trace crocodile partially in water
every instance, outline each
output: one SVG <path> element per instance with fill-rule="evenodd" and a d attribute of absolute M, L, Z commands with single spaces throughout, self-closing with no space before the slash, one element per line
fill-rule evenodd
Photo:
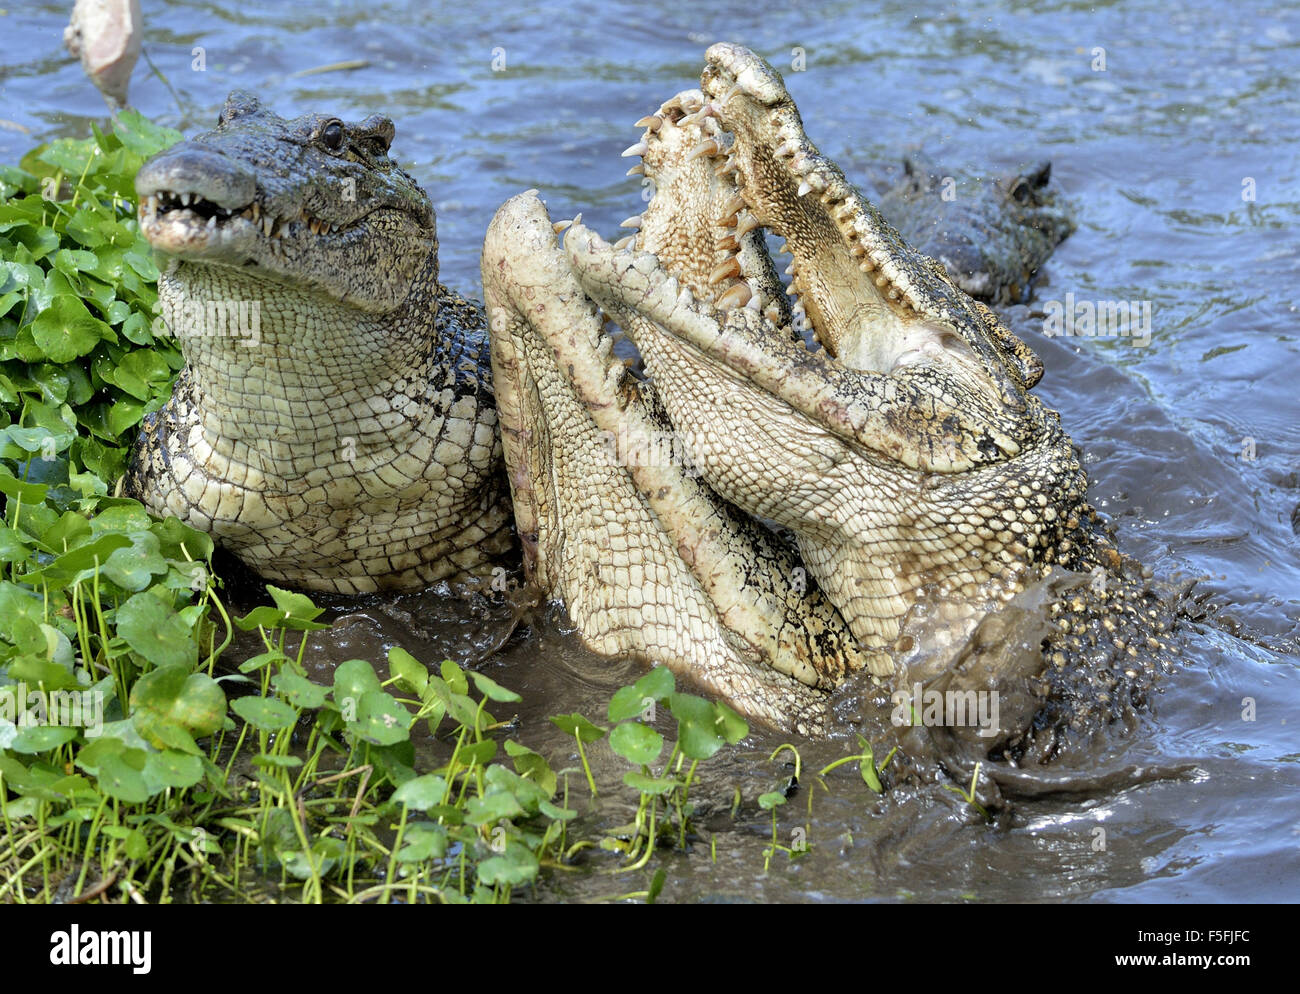
<path fill-rule="evenodd" d="M 912 251 L 855 191 L 828 201 L 844 177 L 810 145 L 776 73 L 744 49 L 714 46 L 703 88 L 665 103 L 638 145 L 657 184 L 630 251 L 618 251 L 575 224 L 561 253 L 543 206 L 530 194 L 515 198 L 496 215 L 483 249 L 484 289 L 492 321 L 490 373 L 482 312 L 437 282 L 437 237 L 429 198 L 388 158 L 393 123 L 379 116 L 354 124 L 315 114 L 286 122 L 244 95 L 233 95 L 215 129 L 148 162 L 137 179 L 143 233 L 172 259 L 159 283 L 163 313 L 182 336 L 187 362 L 171 403 L 146 421 L 127 484 L 148 506 L 210 531 L 264 577 L 300 587 L 348 593 L 486 576 L 512 547 L 507 479 L 526 573 L 546 594 L 560 598 L 589 647 L 670 665 L 765 723 L 813 734 L 828 730 L 836 689 L 869 672 L 880 694 L 906 674 L 1002 689 L 1022 702 L 1002 733 L 977 745 L 1014 754 L 1055 752 L 1062 730 L 1141 697 L 1150 669 L 1143 655 L 1126 675 L 1115 663 L 1132 645 L 1097 650 L 1113 617 L 1154 634 L 1165 621 L 1121 617 L 1152 608 L 1085 504 L 1086 479 L 1055 416 L 1028 393 L 1042 367 L 988 309 L 966 297 L 934 262 Z M 1009 641 L 992 630 L 1042 584 L 1052 584 L 1058 623 L 1034 629 L 1046 612 L 1025 611 L 1028 649 L 1009 662 L 975 650 Z M 257 343 L 190 324 L 205 303 L 258 305 Z M 612 355 L 596 300 L 638 344 L 654 383 L 637 382 Z M 690 438 L 693 464 L 627 457 L 625 441 Z M 796 256 L 791 307 L 762 240 L 764 229 L 785 234 Z M 921 660 L 925 615 L 940 618 L 954 652 Z M 782 170 L 790 163 L 808 165 L 796 183 Z M 789 528 L 793 543 L 757 518 Z"/>
<path fill-rule="evenodd" d="M 146 418 L 126 487 L 156 513 L 174 515 L 209 533 L 265 578 L 303 588 L 353 593 L 487 576 L 513 544 L 482 309 L 438 282 L 438 243 L 433 205 L 422 189 L 388 157 L 394 123 L 377 115 L 352 124 L 317 113 L 287 121 L 238 91 L 225 103 L 216 129 L 179 144 L 146 162 L 136 179 L 141 231 L 169 260 L 158 282 L 162 318 L 180 338 L 186 362 L 168 405 Z"/>
<path fill-rule="evenodd" d="M 565 601 L 580 631 L 603 651 L 631 651 L 646 631 L 658 659 L 698 671 L 706 655 L 719 688 L 759 671 L 786 675 L 784 725 L 812 728 L 830 705 L 826 691 L 869 671 L 877 706 L 918 685 L 960 693 L 992 691 L 1009 705 L 997 730 L 954 734 L 974 750 L 1021 759 L 1045 759 L 1141 704 L 1168 658 L 1162 634 L 1172 622 L 1171 607 L 1150 589 L 1140 567 L 1119 554 L 1086 497 L 1087 478 L 1058 417 L 1031 393 L 1043 366 L 988 307 L 964 294 L 940 264 L 912 249 L 811 141 L 779 74 L 746 48 L 711 47 L 700 91 L 682 92 L 645 119 L 643 139 L 631 148 L 656 191 L 625 241 L 612 246 L 580 223 L 553 223 L 535 194 L 520 195 L 502 207 L 488 230 L 482 261 L 496 388 L 516 513 L 532 577 Z M 650 378 L 635 381 L 613 354 L 607 317 L 635 342 Z M 791 283 L 782 284 L 765 245 L 766 232 L 785 239 Z M 772 535 L 752 527 L 760 518 L 794 535 L 785 559 L 768 551 Z M 701 654 L 698 627 L 732 633 Z M 667 431 L 677 449 L 655 445 Z M 836 613 L 809 613 L 828 601 Z"/>
<path fill-rule="evenodd" d="M 882 189 L 876 206 L 910 246 L 940 262 L 957 285 L 970 296 L 989 303 L 1008 304 L 1026 301 L 1039 269 L 1057 247 L 1076 227 L 1072 214 L 1050 184 L 1051 164 L 1046 159 L 1010 173 L 976 176 L 948 173 L 923 153 L 911 152 L 902 158 L 902 179 Z"/>

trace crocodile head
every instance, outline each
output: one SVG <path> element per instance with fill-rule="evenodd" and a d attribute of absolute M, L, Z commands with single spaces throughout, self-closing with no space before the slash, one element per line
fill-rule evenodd
<path fill-rule="evenodd" d="M 309 114 L 287 121 L 261 105 L 255 96 L 237 91 L 231 94 L 218 118 L 216 129 L 176 145 L 148 161 L 136 176 L 141 231 L 155 248 L 185 263 L 223 267 L 242 276 L 302 290 L 313 290 L 365 311 L 388 312 L 404 301 L 418 271 L 436 257 L 436 227 L 431 201 L 417 183 L 388 157 L 395 126 L 390 119 L 375 114 L 356 124 L 329 115 Z"/>
<path fill-rule="evenodd" d="M 711 46 L 701 92 L 681 94 L 649 119 L 638 152 L 657 192 L 639 221 L 634 243 L 620 251 L 578 224 L 566 234 L 565 252 L 585 292 L 619 323 L 638 346 L 674 427 L 686 436 L 693 462 L 719 494 L 745 511 L 793 530 L 808 568 L 877 661 L 898 643 L 903 617 L 927 596 L 962 611 L 1018 590 L 1028 566 L 1054 558 L 1087 485 L 1057 416 L 1029 393 L 1043 372 L 1037 357 L 985 306 L 961 292 L 939 264 L 910 247 L 811 141 L 778 72 L 739 45 Z M 795 304 L 786 326 L 761 232 L 784 237 Z M 680 213 L 683 188 L 694 190 L 700 213 L 693 223 L 659 224 L 662 196 Z M 973 626 L 981 611 L 963 614 Z"/>
<path fill-rule="evenodd" d="M 940 261 L 961 289 L 973 297 L 992 303 L 1012 303 L 1027 299 L 1036 273 L 1058 244 L 1076 229 L 1073 217 L 1050 184 L 1051 164 L 1047 159 L 1008 174 L 977 178 L 949 175 L 920 153 L 909 154 L 903 160 L 904 179 L 883 193 L 877 206 L 912 246 Z"/>

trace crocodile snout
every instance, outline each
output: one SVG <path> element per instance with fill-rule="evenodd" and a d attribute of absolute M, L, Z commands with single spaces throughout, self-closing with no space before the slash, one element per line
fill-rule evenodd
<path fill-rule="evenodd" d="M 168 194 L 206 201 L 228 211 L 240 210 L 252 202 L 256 193 L 255 178 L 236 161 L 221 153 L 192 142 L 185 142 L 163 152 L 146 162 L 137 175 L 135 182 L 136 192 L 142 200 L 155 195 Z"/>

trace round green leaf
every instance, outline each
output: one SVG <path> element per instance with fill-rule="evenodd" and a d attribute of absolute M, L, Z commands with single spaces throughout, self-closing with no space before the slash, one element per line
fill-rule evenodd
<path fill-rule="evenodd" d="M 502 702 L 518 702 L 523 699 L 519 694 L 500 685 L 482 673 L 471 671 L 470 676 L 479 692 L 490 700 Z"/>
<path fill-rule="evenodd" d="M 130 693 L 130 706 L 139 732 L 157 748 L 177 744 L 163 733 L 166 725 L 175 726 L 196 737 L 212 734 L 222 727 L 226 711 L 225 694 L 215 680 L 202 673 L 189 673 L 187 667 L 166 666 L 145 674 L 137 681 Z"/>
<path fill-rule="evenodd" d="M 536 877 L 539 869 L 539 863 L 537 857 L 523 845 L 512 841 L 507 844 L 505 855 L 491 857 L 478 865 L 477 874 L 480 881 L 488 885 L 516 885 L 528 882 Z"/>
<path fill-rule="evenodd" d="M 406 650 L 397 646 L 389 648 L 388 657 L 390 675 L 397 678 L 398 684 L 421 696 L 428 684 L 429 674 L 427 668 Z"/>
<path fill-rule="evenodd" d="M 135 652 L 158 667 L 187 667 L 197 659 L 197 648 L 190 634 L 190 627 L 167 605 L 147 590 L 133 595 L 117 609 L 115 616 L 117 632 Z M 129 545 L 129 540 L 119 535 L 106 535 L 94 544 L 110 539 Z"/>
<path fill-rule="evenodd" d="M 639 765 L 649 764 L 659 756 L 663 745 L 663 738 L 658 732 L 637 722 L 625 722 L 615 728 L 610 736 L 610 746 L 616 753 L 629 761 Z"/>
<path fill-rule="evenodd" d="M 723 744 L 723 739 L 717 734 L 715 723 L 718 717 L 712 702 L 693 695 L 674 693 L 669 700 L 671 712 L 678 722 L 678 738 L 683 753 L 691 759 L 704 760 L 714 755 Z"/>
<path fill-rule="evenodd" d="M 294 707 L 305 710 L 320 708 L 326 701 L 327 689 L 290 670 L 284 669 L 273 678 L 272 682 L 277 691 L 285 697 Z"/>
<path fill-rule="evenodd" d="M 234 700 L 231 704 L 231 709 L 253 727 L 265 731 L 278 731 L 290 727 L 296 720 L 298 711 L 278 699 L 248 696 Z"/>
<path fill-rule="evenodd" d="M 199 783 L 203 776 L 203 766 L 199 757 L 172 750 L 165 750 L 161 752 L 148 754 L 143 772 L 146 782 L 156 790 L 162 787 L 187 788 Z"/>
<path fill-rule="evenodd" d="M 549 720 L 567 734 L 578 737 L 584 744 L 597 741 L 605 735 L 608 729 L 594 724 L 580 714 L 576 712 L 570 714 L 553 716 Z"/>
<path fill-rule="evenodd" d="M 383 691 L 371 690 L 362 695 L 358 703 L 356 721 L 348 723 L 348 728 L 364 740 L 380 746 L 391 745 L 406 741 L 409 737 L 410 713 L 395 699 Z"/>
<path fill-rule="evenodd" d="M 101 789 L 110 796 L 122 801 L 134 803 L 145 802 L 155 791 L 150 790 L 140 769 L 133 767 L 128 761 L 125 754 L 103 756 L 99 766 L 98 782 Z"/>
<path fill-rule="evenodd" d="M 16 736 L 8 747 L 12 751 L 24 754 L 37 754 L 56 748 L 76 738 L 79 729 L 63 726 L 35 725 L 21 728 Z"/>
<path fill-rule="evenodd" d="M 682 785 L 681 782 L 671 777 L 655 778 L 633 771 L 628 771 L 623 776 L 623 782 L 628 786 L 642 793 L 653 795 L 663 795 Z"/>
<path fill-rule="evenodd" d="M 411 779 L 401 785 L 393 794 L 394 801 L 414 809 L 424 811 L 436 804 L 440 804 L 446 795 L 447 785 L 443 778 L 432 774 L 428 774 Z"/>

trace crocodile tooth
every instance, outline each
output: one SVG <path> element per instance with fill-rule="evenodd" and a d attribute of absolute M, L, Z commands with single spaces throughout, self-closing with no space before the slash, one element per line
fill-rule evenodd
<path fill-rule="evenodd" d="M 190 205 L 192 197 L 191 193 L 183 193 L 180 197 L 182 206 L 187 207 Z"/>
<path fill-rule="evenodd" d="M 648 128 L 652 132 L 657 132 L 663 124 L 663 119 L 657 115 L 647 115 L 636 122 L 635 127 Z"/>
<path fill-rule="evenodd" d="M 710 285 L 716 284 L 730 277 L 735 277 L 740 275 L 740 266 L 738 258 L 732 257 L 714 268 L 710 274 L 709 281 Z"/>
<path fill-rule="evenodd" d="M 752 297 L 752 292 L 748 284 L 742 282 L 732 287 L 718 298 L 716 306 L 720 309 L 729 309 L 735 307 L 744 307 Z"/>
<path fill-rule="evenodd" d="M 719 154 L 720 148 L 716 140 L 708 139 L 696 147 L 687 157 L 687 161 L 691 161 L 699 157 L 704 156 L 713 157 Z"/>
<path fill-rule="evenodd" d="M 628 169 L 626 173 L 627 176 L 640 175 L 645 176 L 645 169 L 644 164 L 639 164 Z"/>
<path fill-rule="evenodd" d="M 255 201 L 251 206 L 251 213 L 252 219 L 255 224 L 259 223 L 261 211 L 260 205 Z"/>
<path fill-rule="evenodd" d="M 888 283 L 888 279 L 883 275 L 878 275 L 874 281 L 877 288 L 883 289 Z"/>
<path fill-rule="evenodd" d="M 798 150 L 798 143 L 792 139 L 784 142 L 776 148 L 774 155 L 778 157 L 789 157 L 794 155 Z"/>
<path fill-rule="evenodd" d="M 786 275 L 793 276 L 795 275 L 795 262 L 792 260 L 789 266 L 784 271 Z"/>
<path fill-rule="evenodd" d="M 802 197 L 812 190 L 812 187 L 807 180 L 803 180 L 799 186 L 797 196 Z"/>
<path fill-rule="evenodd" d="M 728 216 L 736 214 L 746 206 L 745 198 L 738 193 L 731 197 L 729 201 L 724 206 L 722 210 L 722 216 Z"/>
<path fill-rule="evenodd" d="M 758 312 L 761 308 L 762 298 L 758 291 L 750 284 L 751 297 L 745 306 L 750 309 Z"/>
<path fill-rule="evenodd" d="M 216 215 L 214 213 L 208 220 L 206 226 L 207 230 L 215 230 L 217 221 Z"/>
<path fill-rule="evenodd" d="M 573 224 L 574 220 L 561 220 L 563 221 L 554 222 L 552 226 L 555 233 L 559 234 L 563 232 Z"/>
<path fill-rule="evenodd" d="M 648 150 L 648 144 L 643 140 L 629 147 L 621 153 L 621 157 L 644 156 Z"/>
<path fill-rule="evenodd" d="M 715 168 L 715 175 L 721 177 L 727 176 L 736 172 L 736 168 L 731 158 L 728 156 L 719 163 Z"/>
<path fill-rule="evenodd" d="M 767 320 L 773 324 L 777 324 L 781 318 L 780 310 L 776 303 L 769 304 L 764 310 L 763 313 Z"/>
<path fill-rule="evenodd" d="M 642 218 L 638 215 L 629 217 L 620 223 L 620 227 L 634 229 L 640 229 L 642 222 Z"/>
<path fill-rule="evenodd" d="M 716 249 L 723 251 L 729 251 L 733 252 L 739 250 L 739 243 L 734 235 L 729 235 L 719 240 L 716 244 Z"/>
<path fill-rule="evenodd" d="M 616 241 L 613 246 L 615 250 L 619 250 L 620 251 L 633 248 L 635 240 L 635 235 L 629 235 Z"/>
<path fill-rule="evenodd" d="M 679 122 L 679 126 L 702 125 L 707 118 L 716 116 L 717 112 L 716 107 L 711 103 L 705 103 L 700 109 L 690 114 L 683 117 Z"/>
<path fill-rule="evenodd" d="M 732 86 L 718 103 L 721 106 L 725 106 L 736 94 L 743 92 L 741 85 L 738 82 Z"/>
<path fill-rule="evenodd" d="M 758 221 L 754 218 L 752 214 L 747 214 L 744 218 L 738 222 L 736 229 L 736 237 L 739 238 L 751 231 L 761 227 Z"/>
<path fill-rule="evenodd" d="M 262 226 L 265 236 L 270 237 L 273 227 L 274 222 L 270 215 L 266 215 L 262 220 Z"/>

